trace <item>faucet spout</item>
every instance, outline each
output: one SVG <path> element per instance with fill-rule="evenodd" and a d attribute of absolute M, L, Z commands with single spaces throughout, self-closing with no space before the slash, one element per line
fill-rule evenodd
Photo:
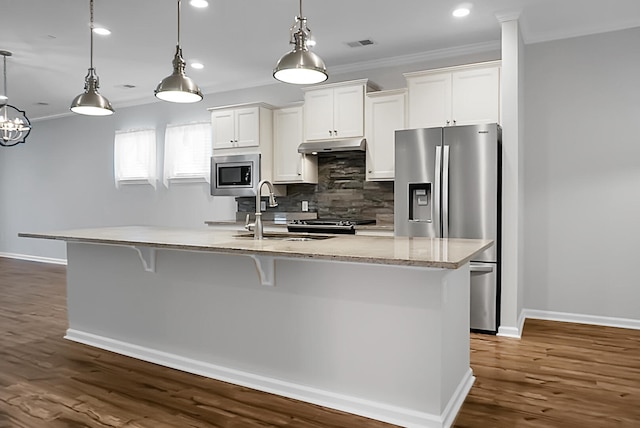
<path fill-rule="evenodd" d="M 254 239 L 257 240 L 263 240 L 263 233 L 262 214 L 260 205 L 261 199 L 261 190 L 264 184 L 267 184 L 269 191 L 269 207 L 275 207 L 278 205 L 275 198 L 275 194 L 274 188 L 271 182 L 267 180 L 261 180 L 258 185 L 256 192 L 256 211 L 255 216 Z"/>

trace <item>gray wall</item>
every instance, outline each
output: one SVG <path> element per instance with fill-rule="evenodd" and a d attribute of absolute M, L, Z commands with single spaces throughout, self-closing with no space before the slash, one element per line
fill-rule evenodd
<path fill-rule="evenodd" d="M 72 228 L 132 224 L 202 227 L 206 220 L 234 219 L 236 206 L 233 198 L 211 198 L 206 184 L 174 184 L 168 189 L 158 183 L 157 190 L 148 185 L 125 186 L 120 189 L 115 188 L 113 178 L 113 139 L 115 130 L 149 127 L 156 127 L 158 134 L 158 168 L 162 167 L 163 132 L 166 123 L 179 123 L 209 119 L 208 107 L 259 101 L 279 106 L 302 100 L 303 94 L 299 87 L 276 83 L 268 86 L 206 95 L 203 102 L 192 105 L 180 105 L 158 102 L 132 107 L 120 107 L 116 104 L 116 114 L 110 117 L 97 118 L 72 116 L 34 122 L 33 130 L 26 143 L 12 148 L 0 148 L 0 254 L 63 259 L 67 257 L 64 243 L 17 237 L 18 232 L 39 232 Z M 495 50 L 455 57 L 429 58 L 403 66 L 400 61 L 375 63 L 373 68 L 358 66 L 359 70 L 332 74 L 330 82 L 363 78 L 369 78 L 384 90 L 405 87 L 403 72 L 498 59 L 501 55 Z M 108 97 L 108 87 L 101 90 Z M 149 94 L 149 102 L 154 100 L 153 94 Z"/>
<path fill-rule="evenodd" d="M 640 27 L 629 30 L 531 45 L 526 49 L 525 128 L 525 308 L 539 310 L 640 320 L 640 281 L 638 273 L 640 258 L 640 92 Z"/>

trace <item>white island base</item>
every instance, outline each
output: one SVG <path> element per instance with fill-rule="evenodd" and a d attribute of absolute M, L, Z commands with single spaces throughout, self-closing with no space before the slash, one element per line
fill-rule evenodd
<path fill-rule="evenodd" d="M 252 257 L 211 252 L 159 249 L 153 256 L 154 266 L 142 263 L 134 247 L 68 242 L 68 339 L 173 368 L 404 426 L 439 427 L 451 425 L 474 380 L 469 362 L 469 263 L 457 269 L 450 269 L 277 257 L 272 260 L 274 285 L 263 285 Z"/>

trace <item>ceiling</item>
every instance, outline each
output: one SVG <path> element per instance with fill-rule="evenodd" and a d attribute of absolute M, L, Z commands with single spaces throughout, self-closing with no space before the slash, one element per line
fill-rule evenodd
<path fill-rule="evenodd" d="M 471 14 L 463 19 L 452 17 L 451 11 L 462 2 L 438 0 L 304 0 L 303 12 L 318 44 L 313 50 L 324 59 L 330 73 L 363 69 L 380 59 L 416 57 L 463 47 L 481 46 L 500 41 L 500 26 L 497 16 L 512 16 L 518 12 L 525 42 L 532 43 L 640 26 L 640 1 L 634 0 L 470 0 Z M 89 63 L 89 0 L 0 0 L 2 13 L 0 28 L 0 50 L 11 50 L 14 55 L 7 60 L 8 93 L 11 104 L 26 111 L 31 120 L 68 114 L 71 100 L 82 92 Z M 187 66 L 187 75 L 194 79 L 205 94 L 239 88 L 278 83 L 271 76 L 276 61 L 288 50 L 289 29 L 298 11 L 298 0 L 209 0 L 209 8 L 197 9 L 182 1 L 181 43 L 186 61 L 198 60 L 206 66 L 200 71 Z M 94 36 L 94 65 L 100 80 L 100 92 L 110 100 L 117 113 L 118 107 L 155 102 L 153 91 L 160 80 L 170 74 L 177 36 L 177 0 L 95 0 L 95 22 L 110 29 L 110 36 Z M 346 43 L 365 39 L 373 40 L 374 45 L 352 48 Z"/>

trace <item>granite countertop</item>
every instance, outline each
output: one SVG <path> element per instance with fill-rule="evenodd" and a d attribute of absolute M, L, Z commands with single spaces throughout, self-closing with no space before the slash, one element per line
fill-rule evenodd
<path fill-rule="evenodd" d="M 172 249 L 237 254 L 339 261 L 452 269 L 457 269 L 469 261 L 477 254 L 494 244 L 492 240 L 420 238 L 375 236 L 333 235 L 328 239 L 316 239 L 308 241 L 295 241 L 279 239 L 254 240 L 249 233 L 209 226 L 201 229 L 190 229 L 144 226 L 123 226 L 80 229 L 38 233 L 19 233 L 20 237 L 60 240 L 71 242 L 81 242 L 114 245 L 141 246 L 163 249 Z M 282 232 L 271 232 L 281 237 L 292 235 Z M 316 233 L 305 236 L 317 237 Z M 293 234 L 298 237 L 306 234 Z M 248 236 L 239 237 L 240 233 Z"/>

